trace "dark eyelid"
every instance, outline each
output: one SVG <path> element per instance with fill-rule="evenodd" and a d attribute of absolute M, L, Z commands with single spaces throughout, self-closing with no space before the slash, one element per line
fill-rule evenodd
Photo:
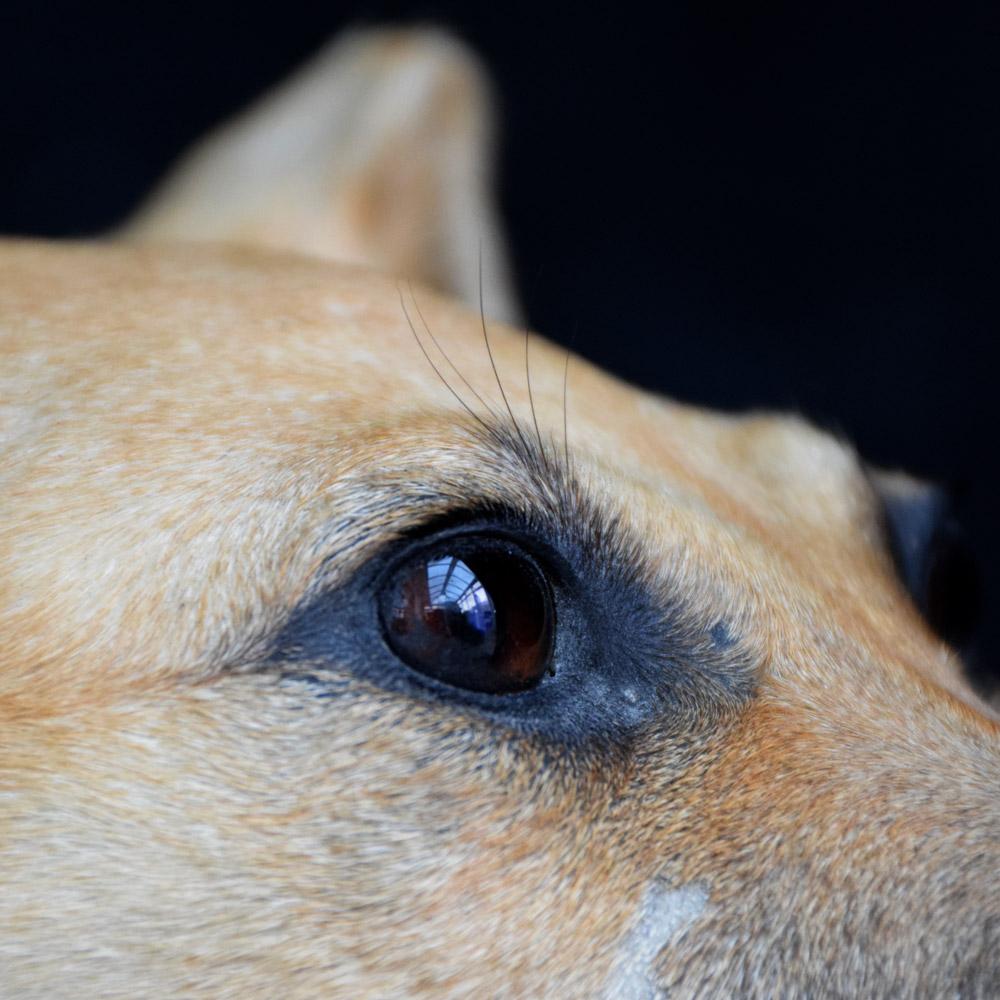
<path fill-rule="evenodd" d="M 585 511 L 595 523 L 603 514 L 590 502 L 570 468 L 554 450 L 518 436 L 505 421 L 488 419 L 480 426 L 463 426 L 438 440 L 429 435 L 425 446 L 433 451 L 433 458 L 421 447 L 396 453 L 389 464 L 376 469 L 360 469 L 344 477 L 343 506 L 332 514 L 329 533 L 333 542 L 313 581 L 320 587 L 335 583 L 342 570 L 379 555 L 379 551 L 410 535 L 428 532 L 481 514 L 487 518 L 495 513 L 507 520 L 510 514 L 522 522 L 572 525 Z"/>
<path fill-rule="evenodd" d="M 657 718 L 675 726 L 689 726 L 696 717 L 706 724 L 746 704 L 755 691 L 758 660 L 740 643 L 720 616 L 708 619 L 685 604 L 683 593 L 669 593 L 642 560 L 641 547 L 611 512 L 591 509 L 588 516 L 570 520 L 522 496 L 520 504 L 483 503 L 434 518 L 395 535 L 359 571 L 316 594 L 294 613 L 274 642 L 264 667 L 298 675 L 323 670 L 338 678 L 346 672 L 385 691 L 476 716 L 514 732 L 541 737 L 564 745 L 584 743 L 611 745 L 630 738 Z M 536 687 L 513 694 L 500 695 L 456 689 L 406 670 L 386 645 L 378 614 L 379 586 L 408 555 L 447 544 L 448 539 L 478 533 L 507 538 L 538 561 L 553 584 L 558 628 L 555 649 L 555 673 Z M 704 712 L 690 713 L 695 702 L 704 705 Z"/>
<path fill-rule="evenodd" d="M 376 556 L 378 578 L 384 579 L 392 573 L 395 567 L 423 551 L 447 548 L 449 541 L 487 533 L 496 539 L 505 539 L 524 552 L 557 582 L 564 582 L 571 569 L 557 548 L 546 539 L 555 532 L 555 526 L 548 523 L 548 519 L 533 512 L 498 503 L 481 503 L 460 511 L 453 511 L 412 526 Z"/>
<path fill-rule="evenodd" d="M 313 583 L 274 638 L 262 668 L 297 673 L 321 671 L 336 676 L 352 675 L 385 691 L 483 718 L 508 730 L 555 740 L 561 744 L 626 739 L 656 718 L 687 726 L 695 716 L 704 722 L 739 709 L 754 696 L 760 653 L 726 624 L 728 608 L 687 603 L 684 591 L 672 587 L 621 509 L 590 493 L 558 452 L 517 436 L 507 425 L 464 428 L 463 432 L 435 445 L 433 463 L 420 453 L 395 455 L 391 466 L 358 476 L 354 495 L 360 499 L 347 527 L 339 521 L 337 539 L 356 533 L 348 549 L 331 553 Z M 453 690 L 405 670 L 384 642 L 376 598 L 378 586 L 411 548 L 416 550 L 450 535 L 479 531 L 505 535 L 542 565 L 556 587 L 556 671 L 549 682 L 511 696 Z M 705 706 L 705 713 L 690 713 L 696 702 Z M 379 512 L 373 529 L 371 511 Z"/>

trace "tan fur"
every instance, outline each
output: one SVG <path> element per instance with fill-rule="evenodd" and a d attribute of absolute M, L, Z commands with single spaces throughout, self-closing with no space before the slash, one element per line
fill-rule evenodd
<path fill-rule="evenodd" d="M 724 620 L 753 682 L 753 698 L 645 724 L 622 754 L 559 751 L 446 703 L 384 689 L 335 662 L 310 665 L 340 692 L 329 701 L 264 657 L 269 640 L 307 597 L 338 586 L 408 529 L 477 495 L 524 504 L 543 489 L 454 402 L 421 356 L 400 301 L 400 288 L 473 387 L 500 405 L 477 315 L 435 294 L 356 267 L 242 247 L 160 246 L 7 242 L 0 251 L 0 424 L 4 445 L 0 484 L 0 995 L 7 997 L 610 997 L 651 886 L 703 887 L 707 902 L 655 955 L 647 985 L 674 998 L 708 996 L 991 996 L 1000 980 L 1000 725 L 905 598 L 880 535 L 876 497 L 852 450 L 790 417 L 717 415 L 641 393 L 574 358 L 569 376 L 569 444 L 578 491 L 640 544 L 652 587 L 675 596 L 692 635 Z M 563 354 L 543 341 L 531 341 L 532 393 L 543 439 L 554 455 L 563 447 Z M 521 426 L 531 427 L 521 334 L 494 324 L 489 333 L 505 389 Z M 352 239 L 381 245 L 355 216 Z"/>

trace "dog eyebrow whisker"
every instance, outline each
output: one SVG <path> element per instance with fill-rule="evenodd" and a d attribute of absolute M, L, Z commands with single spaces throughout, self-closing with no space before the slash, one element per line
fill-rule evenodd
<path fill-rule="evenodd" d="M 524 347 L 526 379 L 531 413 L 538 445 L 543 457 L 546 455 L 544 446 L 538 423 L 537 414 L 532 391 L 529 355 L 529 349 L 530 333 L 526 326 L 524 333 Z"/>
<path fill-rule="evenodd" d="M 397 289 L 402 310 L 412 333 L 425 358 L 435 373 L 451 394 L 459 403 L 483 428 L 487 433 L 491 432 L 490 425 L 478 414 L 474 411 L 449 382 L 434 362 L 420 338 L 406 305 L 401 286 L 397 282 Z"/>
<path fill-rule="evenodd" d="M 570 456 L 568 442 L 567 392 L 568 390 L 568 373 L 570 358 L 570 354 L 568 350 L 565 356 L 563 378 L 563 391 L 562 395 L 563 405 L 563 422 L 564 452 L 565 472 L 568 477 L 571 473 Z"/>
<path fill-rule="evenodd" d="M 544 486 L 551 496 L 560 498 L 559 505 L 563 505 L 574 491 L 567 425 L 567 381 L 570 354 L 566 354 L 563 377 L 563 460 L 559 462 L 557 445 L 553 440 L 551 454 L 546 448 L 537 418 L 530 381 L 529 331 L 525 331 L 525 359 L 535 432 L 533 441 L 525 437 L 508 404 L 506 415 L 490 406 L 461 373 L 435 337 L 422 313 L 411 285 L 407 283 L 413 305 L 431 341 L 463 383 L 483 406 L 488 417 L 476 412 L 451 383 L 431 355 L 418 331 L 406 302 L 402 282 L 395 282 L 402 313 L 421 352 L 434 373 L 456 401 L 473 419 L 483 433 L 482 439 L 503 455 L 513 459 L 528 474 L 529 482 Z M 494 365 L 494 372 L 499 387 L 503 391 Z"/>
<path fill-rule="evenodd" d="M 482 332 L 492 370 L 503 401 L 513 426 L 526 452 L 530 451 L 529 447 L 514 414 L 498 373 L 495 360 L 489 340 L 485 315 L 483 296 L 483 266 L 482 241 L 480 240 L 478 265 L 479 281 L 479 309 Z"/>
<path fill-rule="evenodd" d="M 411 283 L 407 281 L 407 287 L 414 307 L 425 331 L 436 348 L 457 376 L 489 414 L 495 419 L 500 419 L 500 415 L 493 408 L 474 387 L 457 367 L 437 339 L 423 314 Z"/>

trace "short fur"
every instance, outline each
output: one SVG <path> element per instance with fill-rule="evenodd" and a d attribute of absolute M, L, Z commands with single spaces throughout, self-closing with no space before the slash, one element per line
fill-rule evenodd
<path fill-rule="evenodd" d="M 532 339 L 529 400 L 522 333 L 491 323 L 488 337 L 514 422 L 500 400 L 477 311 L 361 268 L 252 247 L 167 246 L 138 222 L 124 242 L 54 245 L 12 240 L 0 249 L 0 423 L 5 449 L 0 475 L 0 995 L 7 997 L 543 997 L 637 996 L 990 997 L 1000 984 L 1000 724 L 911 605 L 894 571 L 871 481 L 850 448 L 791 417 L 718 415 L 639 392 L 573 359 L 564 445 L 563 352 Z M 342 627 L 340 594 L 362 604 L 364 574 L 422 526 L 476 510 L 522 519 L 588 561 L 590 584 L 608 594 L 601 634 L 646 609 L 616 647 L 626 663 L 671 672 L 670 698 L 655 684 L 607 728 L 599 724 L 627 693 L 617 684 L 553 719 L 520 719 L 395 679 L 377 639 Z M 478 71 L 447 39 L 423 33 L 355 38 L 384 79 L 415 58 L 446 69 L 427 97 L 485 122 L 481 93 L 453 84 Z M 399 263 L 383 230 L 346 211 L 343 240 L 384 266 L 475 296 L 468 287 Z M 405 210 L 427 220 L 481 197 L 433 182 Z M 471 415 L 443 388 L 413 338 L 417 307 L 449 361 L 415 328 Z M 289 627 L 327 608 L 329 646 Z M 242 224 L 212 237 L 267 243 Z M 486 269 L 486 300 L 504 300 L 503 280 Z M 157 206 L 157 226 L 169 232 L 170 199 Z M 258 196 L 231 209 L 259 219 Z"/>

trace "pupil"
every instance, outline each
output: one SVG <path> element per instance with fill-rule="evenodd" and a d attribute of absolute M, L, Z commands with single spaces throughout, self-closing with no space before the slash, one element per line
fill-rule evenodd
<path fill-rule="evenodd" d="M 551 603 L 544 579 L 529 562 L 501 543 L 476 539 L 461 541 L 451 549 L 413 558 L 380 594 L 380 612 L 387 641 L 395 653 L 412 668 L 438 681 L 468 690 L 497 693 L 511 693 L 537 684 L 548 669 L 553 636 Z"/>

